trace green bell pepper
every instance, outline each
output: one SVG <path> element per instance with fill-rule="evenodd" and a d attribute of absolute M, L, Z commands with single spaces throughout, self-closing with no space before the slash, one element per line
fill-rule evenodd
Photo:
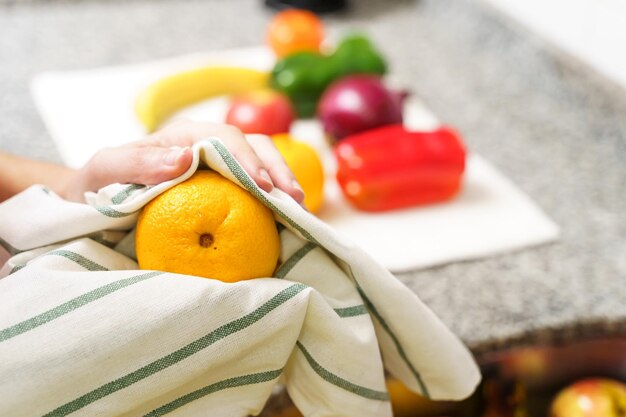
<path fill-rule="evenodd" d="M 383 75 L 386 71 L 385 61 L 367 38 L 359 35 L 351 35 L 342 40 L 335 51 L 329 55 L 323 55 L 312 52 L 299 52 L 288 56 L 277 62 L 272 71 L 270 79 L 271 86 L 289 97 L 299 117 L 311 117 L 315 114 L 318 102 L 325 89 L 334 81 L 347 75 L 354 74 L 368 74 Z"/>
<path fill-rule="evenodd" d="M 336 68 L 338 78 L 348 75 L 361 73 L 382 75 L 386 73 L 386 64 L 381 55 L 377 52 L 372 44 L 365 36 L 353 35 L 345 38 L 329 58 L 334 61 Z"/>

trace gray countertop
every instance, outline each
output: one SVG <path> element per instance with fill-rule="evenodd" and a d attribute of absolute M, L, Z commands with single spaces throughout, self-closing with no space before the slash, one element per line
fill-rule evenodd
<path fill-rule="evenodd" d="M 468 146 L 487 158 L 525 191 L 562 227 L 562 238 L 556 243 L 477 261 L 464 262 L 398 275 L 443 321 L 477 353 L 512 345 L 556 341 L 581 336 L 626 334 L 626 206 L 626 106 L 625 93 L 476 0 L 450 0 L 396 1 L 353 0 L 352 12 L 323 18 L 337 33 L 351 28 L 366 29 L 388 57 L 395 78 L 410 86 L 442 120 L 457 127 L 465 136 Z M 0 1 L 0 148 L 11 152 L 59 162 L 59 156 L 38 115 L 29 92 L 29 79 L 39 71 L 87 68 L 137 62 L 193 52 L 256 45 L 260 43 L 270 14 L 260 0 L 144 1 Z"/>

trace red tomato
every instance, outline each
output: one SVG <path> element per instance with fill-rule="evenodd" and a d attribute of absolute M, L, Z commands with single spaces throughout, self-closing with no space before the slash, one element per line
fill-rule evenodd
<path fill-rule="evenodd" d="M 267 34 L 267 41 L 269 45 L 278 57 L 282 57 L 302 50 L 317 52 L 323 39 L 323 25 L 319 18 L 313 13 L 305 10 L 295 9 L 287 9 L 275 15 L 268 27 Z"/>
<path fill-rule="evenodd" d="M 257 133 L 271 135 L 288 132 L 291 124 L 295 118 L 295 114 L 291 104 L 288 98 L 282 94 L 271 90 L 263 90 L 261 91 L 256 91 L 234 98 L 226 117 L 226 123 L 236 126 L 244 133 Z"/>

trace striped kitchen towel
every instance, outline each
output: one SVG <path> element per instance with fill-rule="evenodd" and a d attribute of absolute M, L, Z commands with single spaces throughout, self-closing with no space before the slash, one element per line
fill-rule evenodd
<path fill-rule="evenodd" d="M 471 394 L 481 377 L 469 351 L 408 288 L 351 242 L 345 239 L 277 189 L 268 194 L 257 187 L 218 138 L 196 143 L 191 169 L 179 178 L 151 187 L 115 184 L 87 196 L 88 204 L 66 202 L 40 185 L 32 187 L 0 205 L 0 250 L 3 254 L 0 284 L 0 415 L 13 417 L 50 416 L 243 416 L 260 413 L 277 382 L 283 384 L 304 416 L 391 416 L 391 409 L 384 382 L 384 368 L 416 392 L 437 399 L 461 399 Z M 201 162 L 248 190 L 275 213 L 282 242 L 280 261 L 275 276 L 230 284 L 214 280 L 139 269 L 134 258 L 134 227 L 138 212 L 150 199 L 192 175 Z"/>

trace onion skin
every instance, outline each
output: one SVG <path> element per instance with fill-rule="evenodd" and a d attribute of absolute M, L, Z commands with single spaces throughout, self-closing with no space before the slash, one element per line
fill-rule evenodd
<path fill-rule="evenodd" d="M 380 77 L 369 75 L 355 75 L 343 78 L 335 82 L 324 92 L 319 105 L 317 114 L 325 131 L 333 141 L 338 141 L 347 136 L 381 126 L 402 123 L 402 105 L 407 93 L 388 90 L 384 85 Z"/>

